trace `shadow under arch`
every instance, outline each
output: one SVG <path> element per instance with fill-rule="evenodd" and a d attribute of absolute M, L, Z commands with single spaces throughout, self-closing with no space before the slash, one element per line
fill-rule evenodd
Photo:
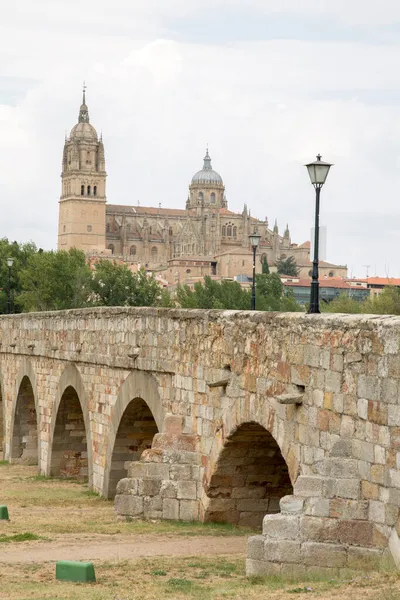
<path fill-rule="evenodd" d="M 15 463 L 19 463 L 36 464 L 40 463 L 40 415 L 38 403 L 36 379 L 36 375 L 31 363 L 28 358 L 23 358 L 17 378 L 15 391 L 17 392 L 13 401 L 10 424 L 10 433 L 9 438 L 10 442 L 9 455 L 10 462 Z"/>
<path fill-rule="evenodd" d="M 84 461 L 87 472 L 88 486 L 92 488 L 93 476 L 92 447 L 90 421 L 87 397 L 81 375 L 75 364 L 69 364 L 61 375 L 52 409 L 47 468 L 47 475 L 62 474 L 63 469 L 62 460 L 68 460 L 68 458 L 62 458 L 60 454 L 79 454 L 79 461 Z M 72 464 L 70 475 L 81 478 L 83 470 L 79 463 L 75 468 Z M 63 439 L 59 438 L 63 433 L 67 434 Z M 87 452 L 87 457 L 81 455 Z M 74 434 L 78 435 L 70 435 L 71 430 Z M 81 438 L 78 433 L 83 433 Z M 58 447 L 54 448 L 56 443 Z"/>
<path fill-rule="evenodd" d="M 206 473 L 202 505 L 203 521 L 225 522 L 256 527 L 261 527 L 264 514 L 279 512 L 279 501 L 281 497 L 293 493 L 293 486 L 297 473 L 290 474 L 286 457 L 271 432 L 259 420 L 248 419 L 241 422 L 231 423 L 231 428 L 227 435 L 223 435 L 223 426 L 220 430 L 221 433 L 216 435 L 210 457 L 210 462 Z"/>
<path fill-rule="evenodd" d="M 153 430 L 148 430 L 152 437 L 157 431 L 161 433 L 165 415 L 158 389 L 158 385 L 154 377 L 147 372 L 134 370 L 129 374 L 122 385 L 115 403 L 112 409 L 110 430 L 107 441 L 103 488 L 102 489 L 102 495 L 107 498 L 112 497 L 115 490 L 111 489 L 110 483 L 114 484 L 110 478 L 113 460 L 113 454 L 118 432 L 120 425 L 130 406 L 141 411 L 147 408 L 146 417 L 150 425 L 149 415 L 151 415 L 154 421 L 154 426 Z"/>

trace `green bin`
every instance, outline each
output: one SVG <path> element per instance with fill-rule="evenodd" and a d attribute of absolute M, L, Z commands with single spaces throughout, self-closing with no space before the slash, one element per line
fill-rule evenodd
<path fill-rule="evenodd" d="M 7 506 L 3 505 L 0 505 L 0 520 L 9 520 L 9 515 Z"/>
<path fill-rule="evenodd" d="M 56 579 L 58 580 L 78 582 L 96 582 L 94 566 L 93 563 L 87 562 L 61 561 L 56 562 Z"/>

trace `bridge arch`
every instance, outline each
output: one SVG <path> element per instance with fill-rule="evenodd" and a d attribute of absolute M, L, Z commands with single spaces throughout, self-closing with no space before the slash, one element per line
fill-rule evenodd
<path fill-rule="evenodd" d="M 138 460 L 142 451 L 147 447 L 151 446 L 151 442 L 154 435 L 162 430 L 165 413 L 159 393 L 158 385 L 154 377 L 146 372 L 134 370 L 130 373 L 122 385 L 116 401 L 112 409 L 111 424 L 107 443 L 104 475 L 103 496 L 110 498 L 114 497 L 117 482 L 126 476 L 126 471 L 123 466 L 123 462 Z M 138 434 L 135 439 L 132 429 Z M 132 435 L 132 444 L 127 440 Z M 140 419 L 141 426 L 135 426 Z"/>
<path fill-rule="evenodd" d="M 269 512 L 279 512 L 279 500 L 283 495 L 291 494 L 300 469 L 299 454 L 300 450 L 293 442 L 294 436 L 290 423 L 291 406 L 282 409 L 289 412 L 282 418 L 277 413 L 272 398 L 256 398 L 252 400 L 239 398 L 233 402 L 229 409 L 223 411 L 220 421 L 215 423 L 215 434 L 205 470 L 204 490 L 201 502 L 201 514 L 204 521 L 230 522 L 242 525 L 261 526 L 263 516 Z"/>
<path fill-rule="evenodd" d="M 88 479 L 89 487 L 92 487 L 93 473 L 91 432 L 89 410 L 86 392 L 84 386 L 80 372 L 74 364 L 69 364 L 63 372 L 60 378 L 52 410 L 50 430 L 50 440 L 48 464 L 47 468 L 50 475 L 71 476 L 78 479 Z"/>
<path fill-rule="evenodd" d="M 39 412 L 35 371 L 29 359 L 23 357 L 21 364 L 16 383 L 16 395 L 13 403 L 10 426 L 10 462 L 15 463 L 38 464 L 40 452 L 40 435 Z"/>

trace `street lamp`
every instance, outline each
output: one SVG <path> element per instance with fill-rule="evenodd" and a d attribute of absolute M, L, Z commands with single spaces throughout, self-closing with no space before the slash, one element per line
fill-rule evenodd
<path fill-rule="evenodd" d="M 320 313 L 319 302 L 319 274 L 318 270 L 319 258 L 319 221 L 320 199 L 320 191 L 325 182 L 332 164 L 322 161 L 320 153 L 317 156 L 317 160 L 306 165 L 312 185 L 315 187 L 316 193 L 315 225 L 314 234 L 314 252 L 311 289 L 309 313 L 311 314 Z"/>
<path fill-rule="evenodd" d="M 11 314 L 11 269 L 13 265 L 14 261 L 14 258 L 10 257 L 11 258 L 7 258 L 8 274 L 8 279 L 7 300 L 7 314 Z"/>
<path fill-rule="evenodd" d="M 251 310 L 255 310 L 256 306 L 255 282 L 256 253 L 259 244 L 261 237 L 255 230 L 254 233 L 249 236 L 250 243 L 252 247 L 253 251 L 253 270 L 252 287 L 251 306 Z"/>

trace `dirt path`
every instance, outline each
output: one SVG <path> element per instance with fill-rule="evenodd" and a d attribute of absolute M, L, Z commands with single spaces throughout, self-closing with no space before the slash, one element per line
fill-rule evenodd
<path fill-rule="evenodd" d="M 134 536 L 108 535 L 84 535 L 80 537 L 63 535 L 60 539 L 52 541 L 35 542 L 9 545 L 2 544 L 0 555 L 0 563 L 39 563 L 62 560 L 92 560 L 111 561 L 145 557 L 166 556 L 186 556 L 240 554 L 244 556 L 247 539 L 242 537 L 211 537 L 166 536 L 160 537 L 141 535 Z"/>

